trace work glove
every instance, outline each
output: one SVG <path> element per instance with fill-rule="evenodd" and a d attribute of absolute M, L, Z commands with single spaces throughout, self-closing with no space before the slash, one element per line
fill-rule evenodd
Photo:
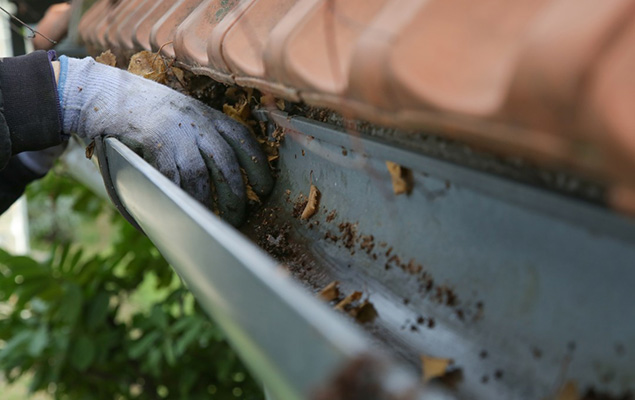
<path fill-rule="evenodd" d="M 260 197 L 268 194 L 274 184 L 266 157 L 246 127 L 238 122 L 194 99 L 181 94 L 167 87 L 124 71 L 98 63 L 91 58 L 77 59 L 61 56 L 60 61 L 60 74 L 58 88 L 62 113 L 63 132 L 69 134 L 74 133 L 88 141 L 101 137 L 114 137 L 129 147 L 176 184 L 206 206 L 217 211 L 222 218 L 235 225 L 240 224 L 244 217 L 247 202 L 245 185 L 241 173 L 243 168 L 253 189 Z"/>

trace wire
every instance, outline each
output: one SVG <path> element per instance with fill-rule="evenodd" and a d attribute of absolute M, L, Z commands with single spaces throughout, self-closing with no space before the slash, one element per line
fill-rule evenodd
<path fill-rule="evenodd" d="M 2 7 L 0 5 L 0 9 L 8 15 L 30 31 L 32 35 L 28 35 L 27 38 L 33 39 L 36 35 L 39 35 L 53 44 L 57 44 L 58 42 L 54 40 L 51 39 L 45 35 L 32 28 L 27 24 L 12 14 Z"/>

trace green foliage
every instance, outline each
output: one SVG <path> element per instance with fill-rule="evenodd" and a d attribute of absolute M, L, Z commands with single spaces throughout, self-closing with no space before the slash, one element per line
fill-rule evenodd
<path fill-rule="evenodd" d="M 115 241 L 108 248 L 88 254 L 80 243 L 71 244 L 72 234 L 62 236 L 66 240 L 53 244 L 45 260 L 41 261 L 0 251 L 0 369 L 10 383 L 25 375 L 33 375 L 30 391 L 48 391 L 56 399 L 82 400 L 121 399 L 262 399 L 262 393 L 225 341 L 222 334 L 195 302 L 192 296 L 149 240 L 137 232 L 119 217 L 112 218 Z M 65 196 L 73 199 L 71 206 L 84 222 L 94 220 L 108 210 L 78 183 L 49 175 L 39 186 L 30 189 L 31 201 L 36 203 L 44 198 L 54 201 Z M 130 300 L 143 295 L 145 302 L 140 305 Z M 48 237 L 44 235 L 40 239 L 45 243 Z"/>

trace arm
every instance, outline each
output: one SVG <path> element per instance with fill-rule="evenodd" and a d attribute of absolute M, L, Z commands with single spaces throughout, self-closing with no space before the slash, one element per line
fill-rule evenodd
<path fill-rule="evenodd" d="M 80 60 L 62 56 L 60 60 L 49 62 L 45 52 L 37 52 L 27 56 L 5 59 L 0 64 L 0 85 L 3 95 L 10 94 L 11 102 L 5 101 L 5 115 L 11 134 L 7 135 L 6 164 L 11 156 L 22 152 L 45 149 L 59 144 L 72 133 L 89 142 L 105 137 L 115 137 L 130 148 L 200 202 L 236 226 L 244 219 L 247 202 L 245 185 L 241 169 L 254 190 L 261 196 L 268 194 L 274 184 L 266 157 L 247 127 L 198 101 L 159 84 L 118 69 L 97 63 L 91 57 Z M 26 61 L 33 63 L 37 61 L 39 69 L 29 72 Z M 39 101 L 41 106 L 31 105 L 32 101 Z M 23 191 L 25 184 L 15 190 Z M 40 168 L 44 174 L 47 168 Z"/>
<path fill-rule="evenodd" d="M 39 32 L 55 41 L 59 41 L 65 37 L 67 33 L 71 15 L 71 5 L 68 3 L 59 3 L 53 5 L 48 8 L 44 16 L 39 22 L 35 29 Z M 40 35 L 36 35 L 33 39 L 33 45 L 36 50 L 49 50 L 55 45 Z"/>
<path fill-rule="evenodd" d="M 42 151 L 48 148 L 54 148 L 63 142 L 63 136 L 61 130 L 61 115 L 54 76 L 47 52 L 39 52 L 24 56 L 0 60 L 0 101 L 2 108 L 0 115 L 0 213 L 5 211 L 12 203 L 20 197 L 28 183 L 45 175 L 52 162 L 45 156 L 55 150 Z M 39 153 L 29 153 L 36 150 Z"/>

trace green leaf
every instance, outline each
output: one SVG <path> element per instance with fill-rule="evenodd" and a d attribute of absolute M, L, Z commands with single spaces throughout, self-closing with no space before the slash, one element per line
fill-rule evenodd
<path fill-rule="evenodd" d="M 104 322 L 108 314 L 109 309 L 110 297 L 110 293 L 103 291 L 101 291 L 93 298 L 91 303 L 88 308 L 88 314 L 86 318 L 86 324 L 87 328 L 91 330 L 94 329 Z"/>
<path fill-rule="evenodd" d="M 133 359 L 137 359 L 148 351 L 161 336 L 161 333 L 158 331 L 153 331 L 141 337 L 138 341 L 131 345 L 129 352 L 129 356 Z"/>
<path fill-rule="evenodd" d="M 75 324 L 80 314 L 82 307 L 83 300 L 83 296 L 80 288 L 76 285 L 72 284 L 68 284 L 66 288 L 66 292 L 60 303 L 60 307 L 58 311 L 62 319 L 70 323 L 71 324 Z"/>
<path fill-rule="evenodd" d="M 74 266 L 72 265 L 66 265 L 66 260 L 68 255 L 70 251 L 71 244 L 70 243 L 66 243 L 62 245 L 62 248 L 59 261 L 56 263 L 62 270 L 63 271 L 68 271 L 68 272 L 72 271 Z"/>
<path fill-rule="evenodd" d="M 28 330 L 23 330 L 11 338 L 0 351 L 0 362 L 14 355 L 13 353 L 23 351 L 23 350 L 31 339 L 33 335 L 33 332 Z"/>
<path fill-rule="evenodd" d="M 161 356 L 162 354 L 160 349 L 154 348 L 148 353 L 147 361 L 148 367 L 151 373 L 155 376 L 159 376 L 161 369 Z"/>
<path fill-rule="evenodd" d="M 80 265 L 79 264 L 84 252 L 81 248 L 77 250 L 70 260 L 69 263 L 70 268 L 74 268 L 76 265 Z"/>
<path fill-rule="evenodd" d="M 150 321 L 154 324 L 162 329 L 167 330 L 168 326 L 168 322 L 166 312 L 162 308 L 162 304 L 156 304 L 152 309 L 150 317 Z"/>
<path fill-rule="evenodd" d="M 45 378 L 47 374 L 47 368 L 38 368 L 33 376 L 29 385 L 29 393 L 32 394 L 37 391 L 45 388 Z"/>
<path fill-rule="evenodd" d="M 18 295 L 18 300 L 16 304 L 16 308 L 21 308 L 35 297 L 44 292 L 48 287 L 51 281 L 47 279 L 36 279 L 32 278 L 27 281 L 23 282 L 16 290 L 16 294 Z"/>
<path fill-rule="evenodd" d="M 42 324 L 35 333 L 32 337 L 27 349 L 28 354 L 33 357 L 37 357 L 41 355 L 43 351 L 49 343 L 49 339 L 48 330 L 46 325 Z"/>
<path fill-rule="evenodd" d="M 92 363 L 94 359 L 95 353 L 95 345 L 91 339 L 84 335 L 80 335 L 77 339 L 73 346 L 70 356 L 70 361 L 72 366 L 78 370 L 83 371 L 87 369 Z"/>
<path fill-rule="evenodd" d="M 192 326 L 192 328 L 185 332 L 182 336 L 178 338 L 175 349 L 176 354 L 180 356 L 185 352 L 188 346 L 196 340 L 199 336 L 203 324 L 198 323 L 198 324 Z"/>
<path fill-rule="evenodd" d="M 174 352 L 173 344 L 172 339 L 168 337 L 163 343 L 163 349 L 165 357 L 166 362 L 169 366 L 173 366 L 176 365 L 176 358 Z"/>

